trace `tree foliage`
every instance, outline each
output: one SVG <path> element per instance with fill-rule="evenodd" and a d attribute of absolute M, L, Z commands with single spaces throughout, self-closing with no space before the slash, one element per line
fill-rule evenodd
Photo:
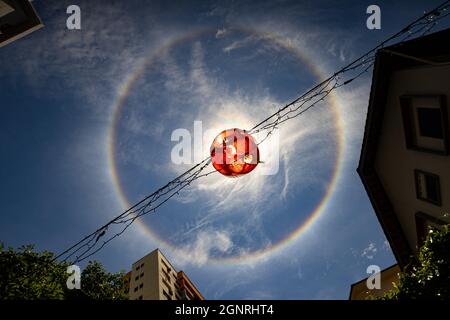
<path fill-rule="evenodd" d="M 70 293 L 78 298 L 84 299 L 107 300 L 123 300 L 128 298 L 124 292 L 124 272 L 114 273 L 109 273 L 105 271 L 101 263 L 95 261 L 91 261 L 82 272 L 81 277 L 81 290 L 71 290 Z"/>
<path fill-rule="evenodd" d="M 123 272 L 113 273 L 107 272 L 99 262 L 94 261 L 90 261 L 81 274 L 81 289 L 68 290 L 66 283 L 69 276 L 67 272 L 68 263 L 63 262 L 53 261 L 54 257 L 53 253 L 47 251 L 39 252 L 34 252 L 34 246 L 30 245 L 21 247 L 15 250 L 11 246 L 7 248 L 0 242 L 0 299 L 24 299 L 28 300 L 37 299 L 98 299 L 119 300 L 128 298 L 124 292 Z"/>
<path fill-rule="evenodd" d="M 441 231 L 431 230 L 426 239 L 424 244 L 420 249 L 417 257 L 413 257 L 410 263 L 400 275 L 399 284 L 392 290 L 385 295 L 382 299 L 405 300 L 420 299 L 437 300 L 450 300 L 450 230 L 449 225 L 445 225 Z"/>

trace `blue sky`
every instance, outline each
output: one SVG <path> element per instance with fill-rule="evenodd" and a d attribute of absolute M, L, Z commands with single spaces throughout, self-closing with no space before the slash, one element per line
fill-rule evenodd
<path fill-rule="evenodd" d="M 45 1 L 35 0 L 34 4 L 45 25 L 43 29 L 0 49 L 0 112 L 0 240 L 11 246 L 33 243 L 39 248 L 59 252 L 124 210 L 129 202 L 135 202 L 190 166 L 171 163 L 171 133 L 178 127 L 193 131 L 194 121 L 202 121 L 203 127 L 217 133 L 230 127 L 249 127 L 402 27 L 440 1 L 377 1 L 382 11 L 382 30 L 370 31 L 365 27 L 367 1 L 205 1 L 201 2 L 87 1 Z M 366 276 L 366 268 L 374 263 L 384 269 L 394 263 L 393 256 L 356 172 L 362 138 L 371 78 L 369 74 L 336 93 L 333 103 L 328 101 L 280 129 L 279 172 L 271 177 L 258 174 L 264 164 L 247 176 L 232 180 L 216 174 L 199 181 L 152 216 L 145 217 L 94 257 L 112 271 L 129 268 L 133 262 L 157 247 L 180 269 L 187 273 L 208 299 L 347 299 L 351 284 Z M 312 223 L 297 237 L 253 259 L 247 258 L 252 252 L 273 247 L 310 217 L 316 206 L 322 202 L 323 206 Z M 82 14 L 82 31 L 66 30 L 66 7 L 78 3 Z M 114 171 L 108 153 L 114 114 L 118 117 L 114 143 Z M 274 155 L 270 142 L 261 148 L 261 160 L 273 161 Z M 324 200 L 338 162 L 338 174 L 328 197 Z M 209 148 L 209 140 L 205 139 L 204 152 Z M 112 173 L 117 172 L 120 189 Z M 121 111 L 115 113 L 120 100 Z"/>

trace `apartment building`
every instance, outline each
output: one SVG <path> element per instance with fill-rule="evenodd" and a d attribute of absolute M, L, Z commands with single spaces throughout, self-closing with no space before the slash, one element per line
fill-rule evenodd
<path fill-rule="evenodd" d="M 204 300 L 203 296 L 183 271 L 177 271 L 165 256 L 157 249 L 133 263 L 131 271 L 125 275 L 125 281 L 127 288 L 128 295 L 130 300 Z"/>

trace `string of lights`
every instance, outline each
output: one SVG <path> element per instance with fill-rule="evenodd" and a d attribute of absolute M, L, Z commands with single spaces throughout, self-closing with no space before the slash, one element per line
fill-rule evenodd
<path fill-rule="evenodd" d="M 306 92 L 257 124 L 246 132 L 250 134 L 262 132 L 264 137 L 257 144 L 263 143 L 279 126 L 288 121 L 297 118 L 312 108 L 324 102 L 328 96 L 336 90 L 349 84 L 369 72 L 373 68 L 377 51 L 395 42 L 400 43 L 417 36 L 429 34 L 438 23 L 449 15 L 450 0 L 449 0 L 417 19 L 405 27 L 341 69 Z M 137 203 L 73 245 L 69 248 L 55 257 L 54 260 L 61 259 L 65 261 L 70 261 L 74 264 L 87 259 L 101 250 L 114 239 L 122 235 L 136 220 L 145 215 L 153 213 L 168 201 L 174 197 L 196 180 L 214 173 L 218 171 L 203 172 L 211 162 L 211 158 L 206 158 Z M 114 232 L 110 231 L 116 226 L 120 227 Z M 107 233 L 112 233 L 108 238 Z"/>

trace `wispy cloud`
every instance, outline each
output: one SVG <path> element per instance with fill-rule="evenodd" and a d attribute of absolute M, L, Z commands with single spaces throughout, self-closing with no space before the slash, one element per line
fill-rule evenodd
<path fill-rule="evenodd" d="M 82 9 L 82 30 L 67 30 L 65 20 L 68 17 L 64 14 L 65 8 L 60 2 L 47 1 L 43 17 L 46 27 L 13 44 L 10 48 L 14 47 L 14 54 L 9 57 L 10 63 L 1 65 L 2 73 L 10 74 L 13 80 L 15 76 L 20 77 L 20 81 L 25 81 L 33 88 L 37 96 L 45 90 L 46 96 L 57 96 L 62 92 L 66 92 L 69 98 L 75 97 L 80 102 L 76 107 L 88 109 L 92 114 L 104 119 L 114 99 L 119 85 L 149 51 L 148 38 L 152 38 L 153 43 L 159 41 L 157 31 L 149 30 L 146 37 L 137 37 L 129 41 L 131 35 L 141 34 L 139 27 L 128 10 L 124 8 L 125 4 L 101 5 L 91 2 L 83 1 L 79 4 Z"/>
<path fill-rule="evenodd" d="M 222 38 L 227 34 L 228 30 L 225 28 L 221 28 L 223 29 L 218 29 L 215 35 L 216 39 L 218 39 Z"/>
<path fill-rule="evenodd" d="M 244 47 L 248 45 L 256 40 L 256 37 L 252 35 L 251 35 L 239 40 L 233 41 L 232 43 L 224 47 L 223 50 L 225 53 L 229 53 L 234 50 Z"/>
<path fill-rule="evenodd" d="M 383 245 L 383 249 L 388 250 L 386 251 L 390 251 L 392 250 L 390 245 L 388 241 L 389 240 L 384 240 Z"/>
<path fill-rule="evenodd" d="M 233 243 L 229 236 L 226 232 L 208 229 L 204 229 L 195 235 L 195 241 L 179 247 L 173 252 L 175 255 L 176 263 L 181 265 L 192 264 L 200 266 L 206 263 L 213 252 L 226 253 L 231 250 Z"/>
<path fill-rule="evenodd" d="M 361 254 L 361 256 L 366 258 L 370 260 L 372 260 L 375 256 L 376 255 L 378 250 L 375 244 L 376 243 L 370 242 L 366 248 L 364 248 Z"/>

